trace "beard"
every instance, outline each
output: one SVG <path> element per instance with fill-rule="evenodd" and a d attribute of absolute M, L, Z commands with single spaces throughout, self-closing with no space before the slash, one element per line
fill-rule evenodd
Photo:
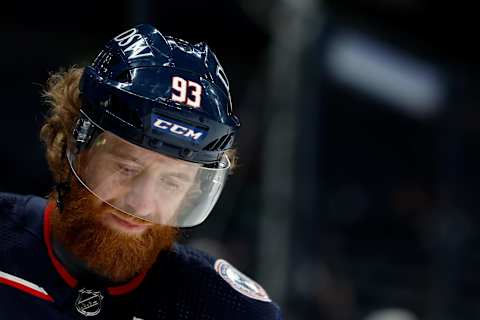
<path fill-rule="evenodd" d="M 71 181 L 71 189 L 63 198 L 63 211 L 55 210 L 52 215 L 52 228 L 54 238 L 75 257 L 85 263 L 88 269 L 96 274 L 116 282 L 121 282 L 129 280 L 139 273 L 146 271 L 152 266 L 160 252 L 169 249 L 178 236 L 178 228 L 153 224 L 140 234 L 128 234 L 111 228 L 102 223 L 101 216 L 113 211 L 120 216 L 125 215 L 99 199 L 91 193 L 74 177 Z"/>

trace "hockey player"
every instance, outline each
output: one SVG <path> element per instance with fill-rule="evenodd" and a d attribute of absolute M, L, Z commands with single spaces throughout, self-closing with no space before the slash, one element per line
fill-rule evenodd
<path fill-rule="evenodd" d="M 175 243 L 178 228 L 195 226 L 203 222 L 216 203 L 232 165 L 232 148 L 239 121 L 232 112 L 228 79 L 213 52 L 203 43 L 192 45 L 184 41 L 164 36 L 152 26 L 140 25 L 124 32 L 109 41 L 90 66 L 51 75 L 45 94 L 51 106 L 51 111 L 41 131 L 41 136 L 46 146 L 47 159 L 56 183 L 55 190 L 48 199 L 0 193 L 0 319 L 174 319 L 280 319 L 280 312 L 260 285 L 237 270 L 226 261 Z"/>

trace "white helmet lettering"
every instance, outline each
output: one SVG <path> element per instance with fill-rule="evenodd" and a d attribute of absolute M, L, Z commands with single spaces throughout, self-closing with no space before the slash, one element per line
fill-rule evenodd
<path fill-rule="evenodd" d="M 196 133 L 192 130 L 190 128 L 186 134 L 184 134 L 185 137 L 190 138 L 190 137 L 194 139 L 194 140 L 198 140 L 203 134 L 202 132 L 196 132 Z"/>
<path fill-rule="evenodd" d="M 154 127 L 174 133 L 175 135 L 179 135 L 196 140 L 200 139 L 203 135 L 202 131 L 195 132 L 195 131 L 189 128 L 176 124 L 174 124 L 168 121 L 162 119 L 158 119 L 153 123 Z"/>
<path fill-rule="evenodd" d="M 137 41 L 130 46 L 126 49 L 123 52 L 132 51 L 131 55 L 127 58 L 130 59 L 137 58 L 147 56 L 153 56 L 153 54 L 151 51 L 149 46 L 147 45 L 145 40 L 139 35 L 141 39 Z M 144 49 L 148 49 L 148 52 L 143 53 L 146 50 Z"/>
<path fill-rule="evenodd" d="M 154 122 L 154 126 L 159 128 L 162 129 L 169 129 L 169 125 L 171 125 L 172 124 L 166 121 L 161 119 L 157 119 L 155 123 Z"/>
<path fill-rule="evenodd" d="M 125 31 L 118 35 L 114 38 L 115 41 L 120 42 L 119 45 L 123 46 L 127 44 L 121 44 L 122 41 L 126 39 L 130 38 L 135 34 L 137 33 L 137 29 L 136 28 L 132 28 L 130 29 Z"/>
<path fill-rule="evenodd" d="M 176 124 L 173 124 L 170 129 L 170 131 L 177 134 L 184 135 L 188 130 L 187 128 L 180 126 Z"/>
<path fill-rule="evenodd" d="M 141 34 L 137 33 L 139 31 L 135 28 L 132 28 L 118 35 L 114 39 L 118 44 L 125 55 L 129 52 L 128 59 L 133 59 L 148 56 L 153 56 L 153 52 L 148 44 Z M 128 45 L 130 45 L 125 49 L 122 48 Z"/>

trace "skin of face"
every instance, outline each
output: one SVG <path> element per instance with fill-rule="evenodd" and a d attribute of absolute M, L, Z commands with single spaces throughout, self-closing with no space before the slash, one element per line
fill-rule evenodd
<path fill-rule="evenodd" d="M 82 178 L 89 189 L 98 197 L 123 212 L 146 221 L 165 225 L 172 224 L 189 191 L 193 188 L 199 167 L 181 160 L 174 159 L 129 143 L 108 132 L 103 132 L 94 142 L 91 148 L 79 157 Z M 128 219 L 128 216 L 112 213 L 106 216 L 104 223 L 115 229 L 124 229 L 128 232 L 143 232 L 145 224 L 138 223 L 138 219 Z"/>

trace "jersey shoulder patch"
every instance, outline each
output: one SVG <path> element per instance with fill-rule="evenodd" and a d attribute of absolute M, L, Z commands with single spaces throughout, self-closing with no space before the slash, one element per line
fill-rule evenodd
<path fill-rule="evenodd" d="M 250 298 L 266 302 L 271 302 L 271 300 L 266 292 L 258 283 L 242 273 L 225 260 L 221 259 L 217 259 L 214 265 L 215 271 L 219 274 L 221 278 L 225 281 L 234 289 L 244 295 Z"/>

